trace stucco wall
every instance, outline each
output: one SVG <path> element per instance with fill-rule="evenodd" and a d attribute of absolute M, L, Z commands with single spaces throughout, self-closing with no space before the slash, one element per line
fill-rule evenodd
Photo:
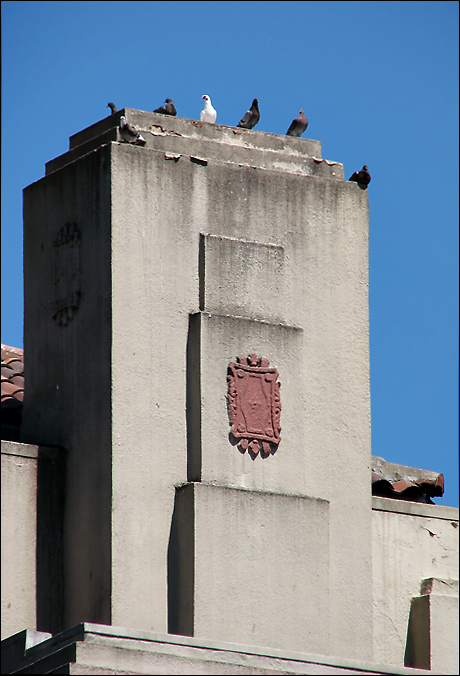
<path fill-rule="evenodd" d="M 36 629 L 36 539 L 37 479 L 38 447 L 6 441 L 1 441 L 1 567 L 2 573 L 1 596 L 1 633 L 2 639 L 25 628 Z"/>
<path fill-rule="evenodd" d="M 374 661 L 404 666 L 409 619 L 412 599 L 420 596 L 422 580 L 433 578 L 458 580 L 459 550 L 458 509 L 439 505 L 427 505 L 373 497 L 373 595 Z M 434 667 L 437 673 L 458 673 L 454 671 L 443 671 L 442 667 L 458 660 L 458 635 L 454 624 L 443 628 L 444 634 L 443 645 Z M 440 630 L 433 624 L 432 629 L 435 633 Z M 438 640 L 435 634 L 433 641 Z M 445 635 L 446 630 L 451 633 Z"/>
<path fill-rule="evenodd" d="M 261 645 L 291 649 L 301 646 L 305 652 L 314 651 L 327 655 L 330 647 L 329 625 L 329 504 L 325 501 L 301 496 L 220 486 L 202 482 L 185 484 L 177 490 L 173 533 L 169 547 L 170 588 L 178 591 L 179 613 L 169 631 L 204 638 Z"/>
<path fill-rule="evenodd" d="M 161 630 L 166 618 L 165 559 L 173 504 L 172 485 L 182 483 L 187 472 L 187 402 L 186 381 L 190 315 L 201 316 L 200 365 L 201 463 L 192 473 L 194 479 L 281 492 L 294 492 L 330 501 L 330 543 L 331 653 L 370 657 L 372 649 L 371 585 L 370 448 L 367 267 L 368 221 L 367 193 L 347 182 L 190 157 L 184 154 L 173 158 L 158 150 L 112 145 L 113 404 L 114 446 L 113 477 L 114 491 L 112 524 L 117 544 L 112 556 L 114 623 L 127 616 L 131 624 Z M 226 370 L 230 361 L 256 350 L 278 368 L 281 385 L 281 445 L 274 456 L 254 461 L 229 443 Z M 134 575 L 128 551 L 135 551 L 145 575 Z M 126 381 L 126 353 L 135 380 Z M 200 266 L 200 245 L 205 238 L 205 257 Z M 206 146 L 203 142 L 198 157 L 206 157 Z M 256 263 L 263 269 L 260 275 L 254 273 Z"/>
<path fill-rule="evenodd" d="M 24 439 L 62 446 L 67 450 L 64 538 L 64 626 L 83 621 L 118 624 L 166 632 L 168 608 L 167 554 L 176 485 L 187 481 L 192 463 L 199 480 L 302 495 L 329 501 L 329 581 L 323 590 L 330 598 L 329 653 L 369 659 L 372 653 L 372 629 L 369 354 L 368 337 L 368 195 L 357 184 L 344 181 L 342 165 L 319 160 L 319 142 L 207 125 L 127 110 L 128 121 L 142 125 L 147 141 L 145 149 L 115 142 L 98 147 L 95 128 L 80 137 L 93 147 L 73 145 L 72 153 L 48 164 L 46 177 L 24 190 L 25 336 L 28 370 L 23 422 Z M 275 455 L 254 461 L 229 443 L 226 394 L 228 361 L 258 349 L 278 369 L 281 386 L 281 443 Z M 51 309 L 63 277 L 55 274 L 56 236 L 70 222 L 79 232 L 80 267 L 60 266 L 70 288 L 78 275 L 80 301 L 66 325 L 58 325 Z M 191 315 L 201 317 L 199 348 L 199 459 L 190 447 L 187 384 Z M 109 118 L 98 125 L 104 132 L 117 124 Z"/>
<path fill-rule="evenodd" d="M 112 497 L 111 474 L 111 357 L 110 156 L 109 148 L 103 147 L 78 162 L 68 164 L 59 171 L 48 175 L 24 189 L 24 350 L 27 355 L 27 382 L 23 403 L 22 441 L 66 448 L 66 482 L 64 518 L 63 554 L 66 583 L 63 588 L 64 626 L 69 627 L 84 619 L 110 623 L 111 567 L 111 519 Z M 58 322 L 54 316 L 55 304 L 61 289 L 73 294 L 73 287 L 78 289 L 81 302 L 65 325 Z M 56 241 L 68 224 L 75 227 L 79 235 L 78 244 L 63 248 L 61 261 Z"/>

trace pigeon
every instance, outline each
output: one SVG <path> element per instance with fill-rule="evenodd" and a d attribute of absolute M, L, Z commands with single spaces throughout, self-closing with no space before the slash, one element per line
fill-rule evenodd
<path fill-rule="evenodd" d="M 126 116 L 120 116 L 120 130 L 122 138 L 129 143 L 133 143 L 137 145 L 145 145 L 146 141 L 135 126 L 127 122 Z"/>
<path fill-rule="evenodd" d="M 158 113 L 166 115 L 176 116 L 178 114 L 177 113 L 173 100 L 169 98 L 168 97 L 165 101 L 165 105 L 161 106 L 153 111 L 154 113 Z"/>
<path fill-rule="evenodd" d="M 260 118 L 260 113 L 258 107 L 258 99 L 255 98 L 252 103 L 251 107 L 245 114 L 236 127 L 251 129 L 257 124 Z"/>
<path fill-rule="evenodd" d="M 111 113 L 112 115 L 117 113 L 118 112 L 116 107 L 114 103 L 112 102 L 110 102 L 106 105 L 111 109 Z"/>
<path fill-rule="evenodd" d="M 353 173 L 349 180 L 349 181 L 353 181 L 363 185 L 367 187 L 371 180 L 371 177 L 368 171 L 367 165 L 364 165 L 361 171 Z"/>
<path fill-rule="evenodd" d="M 294 119 L 285 135 L 300 137 L 303 132 L 307 129 L 308 125 L 308 121 L 304 113 L 303 109 L 299 109 L 299 116 Z"/>
<path fill-rule="evenodd" d="M 200 118 L 201 122 L 215 123 L 217 115 L 216 111 L 212 106 L 210 97 L 207 95 L 203 95 L 202 98 L 205 102 L 204 107 L 200 114 Z"/>

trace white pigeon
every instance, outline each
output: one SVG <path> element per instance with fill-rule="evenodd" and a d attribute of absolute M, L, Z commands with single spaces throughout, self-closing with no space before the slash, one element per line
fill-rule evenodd
<path fill-rule="evenodd" d="M 202 98 L 205 102 L 204 107 L 200 114 L 200 118 L 201 122 L 215 123 L 217 115 L 217 111 L 212 106 L 210 97 L 207 95 L 203 95 Z"/>

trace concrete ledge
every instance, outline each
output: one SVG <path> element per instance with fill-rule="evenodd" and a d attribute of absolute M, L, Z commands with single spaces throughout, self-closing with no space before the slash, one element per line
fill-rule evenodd
<path fill-rule="evenodd" d="M 90 139 L 86 142 L 68 151 L 45 163 L 45 174 L 46 176 L 68 164 L 80 158 L 101 146 L 109 143 L 119 141 L 119 133 L 117 128 L 113 128 L 98 136 Z"/>
<path fill-rule="evenodd" d="M 26 673 L 46 673 L 39 668 L 46 665 L 47 670 L 61 668 L 63 673 L 88 674 L 114 673 L 153 674 L 277 674 L 426 674 L 425 670 L 391 666 L 361 661 L 233 643 L 157 633 L 96 624 L 83 623 L 48 639 L 44 633 L 42 642 L 28 647 L 26 630 L 2 641 L 2 674 L 28 669 Z M 39 640 L 40 636 L 34 635 L 34 641 Z M 65 656 L 69 660 L 63 663 Z"/>
<path fill-rule="evenodd" d="M 118 125 L 122 114 L 126 117 L 128 122 L 137 126 L 144 131 L 156 128 L 156 133 L 161 133 L 199 139 L 207 139 L 229 143 L 245 147 L 253 147 L 261 149 L 288 152 L 311 157 L 321 158 L 321 141 L 304 138 L 291 137 L 283 134 L 275 134 L 261 131 L 245 130 L 225 125 L 201 123 L 197 121 L 179 117 L 174 117 L 132 109 L 126 108 L 101 120 L 70 137 L 69 146 L 70 150 Z"/>
<path fill-rule="evenodd" d="M 283 149 L 267 149 L 253 145 L 234 144 L 224 136 L 219 141 L 207 138 L 197 138 L 162 130 L 154 125 L 149 129 L 140 129 L 146 142 L 142 149 L 161 151 L 175 156 L 176 161 L 181 157 L 197 157 L 207 161 L 234 164 L 309 176 L 344 181 L 343 164 L 322 159 L 319 157 L 291 152 L 291 148 Z M 73 147 L 65 153 L 45 163 L 45 175 L 52 173 L 96 148 L 109 142 L 122 142 L 118 126 L 112 128 Z"/>
<path fill-rule="evenodd" d="M 38 459 L 38 445 L 27 444 L 16 442 L 1 440 L 1 453 L 5 455 L 12 455 L 27 458 L 31 458 Z"/>
<path fill-rule="evenodd" d="M 234 147 L 222 144 L 220 152 L 216 152 L 215 144 L 202 142 L 195 142 L 191 139 L 176 139 L 172 137 L 161 139 L 154 137 L 143 131 L 146 138 L 146 145 L 142 147 L 119 141 L 119 131 L 114 128 L 100 136 L 92 139 L 51 160 L 45 164 L 45 177 L 70 164 L 109 143 L 115 143 L 125 145 L 142 152 L 148 151 L 162 154 L 165 160 L 186 161 L 194 161 L 205 166 L 209 163 L 224 165 L 234 165 L 238 167 L 246 167 L 283 174 L 287 173 L 311 178 L 332 180 L 344 182 L 344 172 L 342 164 L 316 158 L 287 155 L 278 152 Z M 357 184 L 352 182 L 347 183 L 355 189 Z"/>
<path fill-rule="evenodd" d="M 250 130 L 245 130 L 223 125 L 212 125 L 182 118 L 172 117 L 130 109 L 124 109 L 71 136 L 69 142 L 69 151 L 47 162 L 45 166 L 45 175 L 50 174 L 98 147 L 109 142 L 122 141 L 119 130 L 120 115 L 126 116 L 128 122 L 137 126 L 145 139 L 144 149 L 169 152 L 181 156 L 196 156 L 210 160 L 310 176 L 344 181 L 343 164 L 321 159 L 321 145 L 320 141 Z"/>
<path fill-rule="evenodd" d="M 22 663 L 26 654 L 33 646 L 43 642 L 48 639 L 52 638 L 52 634 L 45 632 L 40 632 L 29 629 L 25 629 L 2 640 L 1 645 L 1 673 L 11 673 L 12 670 L 17 668 L 17 665 Z"/>
<path fill-rule="evenodd" d="M 452 521 L 459 521 L 459 508 L 440 505 L 434 505 L 405 501 L 382 497 L 372 496 L 372 509 L 379 511 L 386 511 L 430 518 L 435 518 L 444 519 Z"/>

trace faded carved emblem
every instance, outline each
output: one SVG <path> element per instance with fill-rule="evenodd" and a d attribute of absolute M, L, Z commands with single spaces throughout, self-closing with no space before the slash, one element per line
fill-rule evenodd
<path fill-rule="evenodd" d="M 228 406 L 231 429 L 231 435 L 241 448 L 243 452 L 249 447 L 249 451 L 256 456 L 260 451 L 263 458 L 275 452 L 281 439 L 280 434 L 281 429 L 280 422 L 281 405 L 280 396 L 280 384 L 277 379 L 279 374 L 275 367 L 270 367 L 268 359 L 259 357 L 254 353 L 246 357 L 237 357 L 237 361 L 230 364 L 227 377 L 228 385 Z"/>
<path fill-rule="evenodd" d="M 52 305 L 52 316 L 59 325 L 64 326 L 72 319 L 76 310 L 80 304 L 80 234 L 75 224 L 67 223 L 58 233 L 53 243 L 53 271 L 54 301 Z"/>

